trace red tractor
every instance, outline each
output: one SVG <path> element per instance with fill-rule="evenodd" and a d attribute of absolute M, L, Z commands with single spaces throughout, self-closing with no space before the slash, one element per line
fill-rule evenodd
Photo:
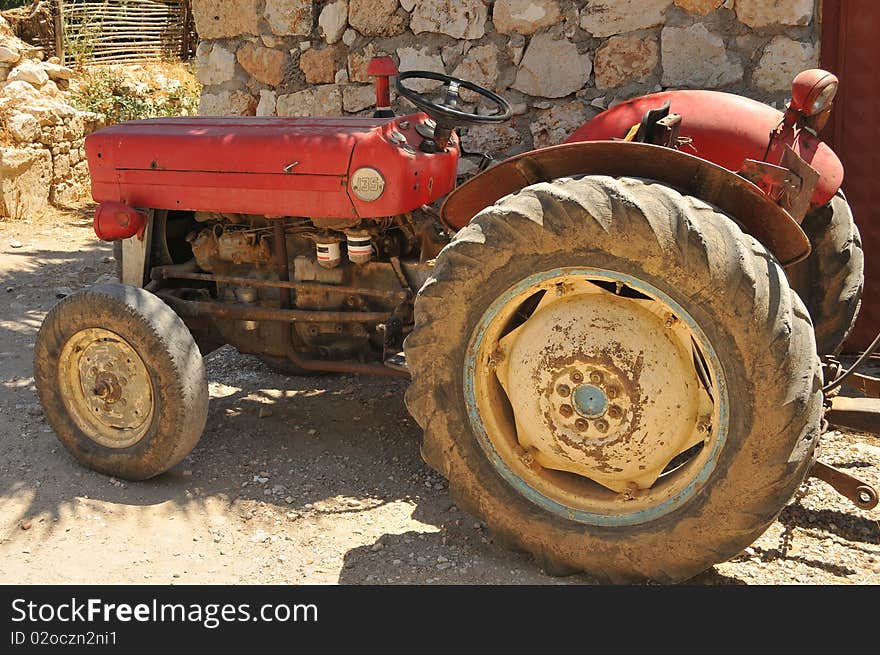
<path fill-rule="evenodd" d="M 373 118 L 171 118 L 117 124 L 87 138 L 98 237 L 118 244 L 121 283 L 97 286 L 59 301 L 42 324 L 35 350 L 36 385 L 50 423 L 65 446 L 87 467 L 130 480 L 152 478 L 177 464 L 193 449 L 205 426 L 209 398 L 202 356 L 226 343 L 288 373 L 342 372 L 411 377 L 406 406 L 424 430 L 423 457 L 444 476 L 458 504 L 484 520 L 503 541 L 530 552 L 548 572 L 586 571 L 604 580 L 680 581 L 739 553 L 767 528 L 812 470 L 830 394 L 843 370 L 832 362 L 856 317 L 863 281 L 860 239 L 840 187 L 844 173 L 836 155 L 816 136 L 830 113 L 838 80 L 822 70 L 798 75 L 785 113 L 740 96 L 710 91 L 672 91 L 629 100 L 593 118 L 562 144 L 528 152 L 494 165 L 483 155 L 479 173 L 456 188 L 458 158 L 465 155 L 456 127 L 507 120 L 512 113 L 505 99 L 473 83 L 430 71 L 401 72 L 387 58 L 372 60 L 378 103 Z M 821 468 L 820 473 L 866 508 L 877 503 L 876 491 L 843 473 Z M 421 111 L 398 117 L 390 111 L 389 80 L 396 75 L 397 91 Z M 459 94 L 465 88 L 496 109 L 488 115 L 464 111 Z M 439 95 L 419 94 L 406 84 L 415 78 L 440 83 Z"/>

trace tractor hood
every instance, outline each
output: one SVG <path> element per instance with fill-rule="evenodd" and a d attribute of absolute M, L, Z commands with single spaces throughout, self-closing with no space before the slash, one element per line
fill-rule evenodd
<path fill-rule="evenodd" d="M 565 142 L 593 141 L 622 139 L 632 126 L 640 122 L 646 111 L 661 107 L 666 101 L 670 101 L 670 111 L 682 116 L 680 136 L 690 138 L 693 143 L 682 147 L 682 151 L 695 155 L 735 172 L 740 170 L 746 159 L 765 160 L 771 133 L 782 120 L 783 114 L 772 107 L 748 98 L 723 92 L 696 90 L 677 90 L 643 96 L 622 103 L 601 113 L 575 131 Z M 796 130 L 789 144 L 799 156 L 821 175 L 811 200 L 813 207 L 824 205 L 834 196 L 843 181 L 843 167 L 834 152 L 820 140 L 805 130 Z M 769 163 L 776 164 L 780 162 L 767 159 Z"/>
<path fill-rule="evenodd" d="M 458 156 L 457 140 L 444 151 L 429 154 L 418 149 L 423 137 L 415 130 L 428 119 L 423 113 L 400 117 L 372 118 L 199 117 L 154 119 L 117 124 L 92 134 L 85 140 L 94 200 L 101 202 L 116 202 L 133 207 L 228 212 L 280 216 L 334 217 L 353 220 L 402 214 L 444 196 L 454 185 Z M 366 192 L 357 185 L 373 184 Z"/>

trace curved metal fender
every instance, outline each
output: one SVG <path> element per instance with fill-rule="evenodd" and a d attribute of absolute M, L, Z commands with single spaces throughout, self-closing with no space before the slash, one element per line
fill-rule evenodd
<path fill-rule="evenodd" d="M 670 102 L 670 110 L 682 116 L 680 136 L 692 139 L 690 146 L 696 155 L 735 172 L 741 169 L 746 159 L 764 160 L 772 164 L 780 164 L 784 148 L 778 147 L 767 153 L 770 136 L 783 119 L 783 113 L 765 104 L 749 98 L 724 92 L 704 90 L 673 90 L 639 97 L 623 102 L 599 114 L 577 129 L 565 142 L 608 140 L 623 138 L 632 126 L 640 122 L 645 112 Z M 821 206 L 832 199 L 842 184 L 844 171 L 841 162 L 831 148 L 806 130 L 795 127 L 782 132 L 779 141 L 791 147 L 797 154 L 820 174 L 811 202 L 813 208 Z"/>
<path fill-rule="evenodd" d="M 449 195 L 441 207 L 440 218 L 445 226 L 455 231 L 465 226 L 476 213 L 505 196 L 532 184 L 575 175 L 597 175 L 638 177 L 657 180 L 718 207 L 736 220 L 743 229 L 764 244 L 783 265 L 790 265 L 808 257 L 811 246 L 802 229 L 787 212 L 768 198 L 757 186 L 717 164 L 673 149 L 648 144 L 617 141 L 595 141 L 562 144 L 524 153 L 509 159 L 468 180 Z"/>

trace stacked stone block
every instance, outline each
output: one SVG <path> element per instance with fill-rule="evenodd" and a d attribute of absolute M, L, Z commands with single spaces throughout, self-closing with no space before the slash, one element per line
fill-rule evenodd
<path fill-rule="evenodd" d="M 365 67 L 372 56 L 391 55 L 401 68 L 443 72 L 477 82 L 504 95 L 514 106 L 515 120 L 505 125 L 468 128 L 464 145 L 475 150 L 490 150 L 501 156 L 559 142 L 588 117 L 627 98 L 668 88 L 710 88 L 742 94 L 782 107 L 792 78 L 800 70 L 818 65 L 817 0 L 194 0 L 194 12 L 200 39 L 196 72 L 204 87 L 200 111 L 204 115 L 316 116 L 370 113 L 374 96 Z M 468 109 L 485 111 L 475 96 L 463 94 Z M 412 111 L 403 101 L 397 102 L 399 111 Z M 424 82 L 421 90 L 431 91 L 431 83 Z"/>

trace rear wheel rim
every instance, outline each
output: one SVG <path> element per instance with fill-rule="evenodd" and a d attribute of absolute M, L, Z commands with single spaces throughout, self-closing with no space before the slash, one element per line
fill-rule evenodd
<path fill-rule="evenodd" d="M 727 437 L 729 418 L 727 386 L 717 354 L 700 326 L 675 300 L 649 283 L 622 273 L 594 268 L 560 268 L 529 276 L 498 297 L 481 317 L 468 347 L 464 371 L 464 395 L 471 426 L 492 467 L 520 494 L 551 513 L 582 523 L 607 526 L 634 525 L 655 519 L 680 507 L 705 484 L 714 468 Z"/>
<path fill-rule="evenodd" d="M 87 328 L 76 333 L 65 343 L 58 361 L 58 377 L 62 400 L 68 413 L 79 428 L 88 438 L 102 446 L 114 449 L 128 448 L 139 442 L 149 431 L 155 415 L 154 391 L 152 381 L 144 361 L 133 347 L 117 333 L 101 328 Z"/>

